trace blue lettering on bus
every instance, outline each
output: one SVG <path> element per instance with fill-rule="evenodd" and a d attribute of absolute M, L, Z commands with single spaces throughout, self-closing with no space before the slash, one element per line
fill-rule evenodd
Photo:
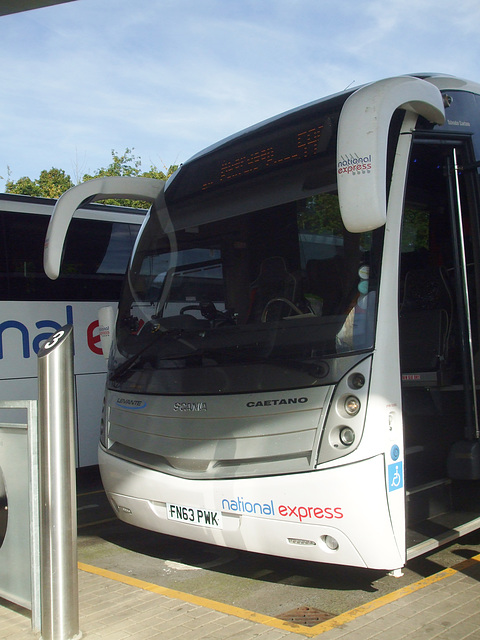
<path fill-rule="evenodd" d="M 4 358 L 3 357 L 3 334 L 6 329 L 14 328 L 19 330 L 22 336 L 23 354 L 24 358 L 30 358 L 29 337 L 28 330 L 26 326 L 22 323 L 14 320 L 9 320 L 11 321 L 6 321 L 0 324 L 0 359 Z"/>
<path fill-rule="evenodd" d="M 50 327 L 53 330 L 45 333 L 41 333 L 34 338 L 32 345 L 34 352 L 37 353 L 39 352 L 41 342 L 47 339 L 52 335 L 52 331 L 56 332 L 61 328 L 60 324 L 56 322 L 47 320 L 42 320 L 35 323 L 38 329 Z"/>
<path fill-rule="evenodd" d="M 27 326 L 21 322 L 16 320 L 8 320 L 0 323 L 0 359 L 4 358 L 4 349 L 3 345 L 4 333 L 7 329 L 16 329 L 20 332 L 22 345 L 23 358 L 27 359 L 31 356 L 30 347 L 30 336 Z M 35 354 L 39 351 L 41 342 L 50 337 L 54 332 L 59 330 L 62 325 L 55 321 L 46 319 L 37 321 L 34 325 L 39 329 L 45 329 L 50 328 L 51 330 L 47 332 L 43 332 L 37 335 L 33 340 L 32 347 Z M 73 307 L 70 305 L 66 305 L 66 324 L 73 324 Z"/>
<path fill-rule="evenodd" d="M 272 500 L 266 503 L 252 502 L 245 500 L 241 497 L 234 499 L 229 500 L 225 498 L 222 501 L 222 510 L 229 511 L 247 513 L 253 513 L 259 515 L 275 515 L 274 505 Z"/>

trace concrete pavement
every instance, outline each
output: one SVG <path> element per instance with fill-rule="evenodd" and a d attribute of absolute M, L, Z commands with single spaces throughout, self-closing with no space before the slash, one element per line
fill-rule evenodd
<path fill-rule="evenodd" d="M 480 554 L 422 580 L 331 619 L 309 626 L 308 614 L 304 624 L 296 624 L 166 588 L 85 564 L 79 563 L 79 588 L 80 632 L 90 640 L 238 640 L 298 640 L 303 637 L 321 640 L 433 640 L 480 640 Z M 0 599 L 0 640 L 34 640 L 41 635 L 31 631 L 30 612 Z"/>

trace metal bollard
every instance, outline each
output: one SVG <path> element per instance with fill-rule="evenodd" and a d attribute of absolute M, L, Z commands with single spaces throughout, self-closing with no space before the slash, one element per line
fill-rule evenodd
<path fill-rule="evenodd" d="M 79 627 L 78 592 L 76 497 L 75 476 L 74 441 L 73 348 L 73 329 L 71 325 L 66 325 L 54 334 L 38 351 L 38 373 L 39 389 L 38 412 L 39 427 L 40 559 L 41 627 L 43 640 L 75 640 L 82 637 Z"/>

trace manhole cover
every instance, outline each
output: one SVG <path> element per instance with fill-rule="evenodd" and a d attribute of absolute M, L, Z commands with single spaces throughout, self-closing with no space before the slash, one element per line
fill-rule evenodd
<path fill-rule="evenodd" d="M 335 615 L 312 607 L 304 606 L 276 616 L 279 619 L 301 625 L 311 627 L 334 617 Z"/>

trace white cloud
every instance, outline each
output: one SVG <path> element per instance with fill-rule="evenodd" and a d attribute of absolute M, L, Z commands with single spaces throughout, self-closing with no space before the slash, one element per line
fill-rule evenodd
<path fill-rule="evenodd" d="M 419 71 L 440 71 L 480 80 L 480 47 L 476 32 L 480 19 L 479 0 L 463 0 L 455 6 L 448 0 L 382 0 L 368 0 L 354 5 L 323 0 L 165 0 L 79 0 L 72 3 L 0 18 L 1 83 L 7 90 L 0 105 L 0 175 L 11 165 L 14 180 L 24 174 L 35 178 L 43 168 L 58 166 L 68 171 L 80 160 L 90 172 L 109 163 L 111 148 L 121 152 L 132 146 L 147 166 L 152 162 L 177 163 L 219 139 L 267 117 L 345 88 L 391 75 Z"/>

